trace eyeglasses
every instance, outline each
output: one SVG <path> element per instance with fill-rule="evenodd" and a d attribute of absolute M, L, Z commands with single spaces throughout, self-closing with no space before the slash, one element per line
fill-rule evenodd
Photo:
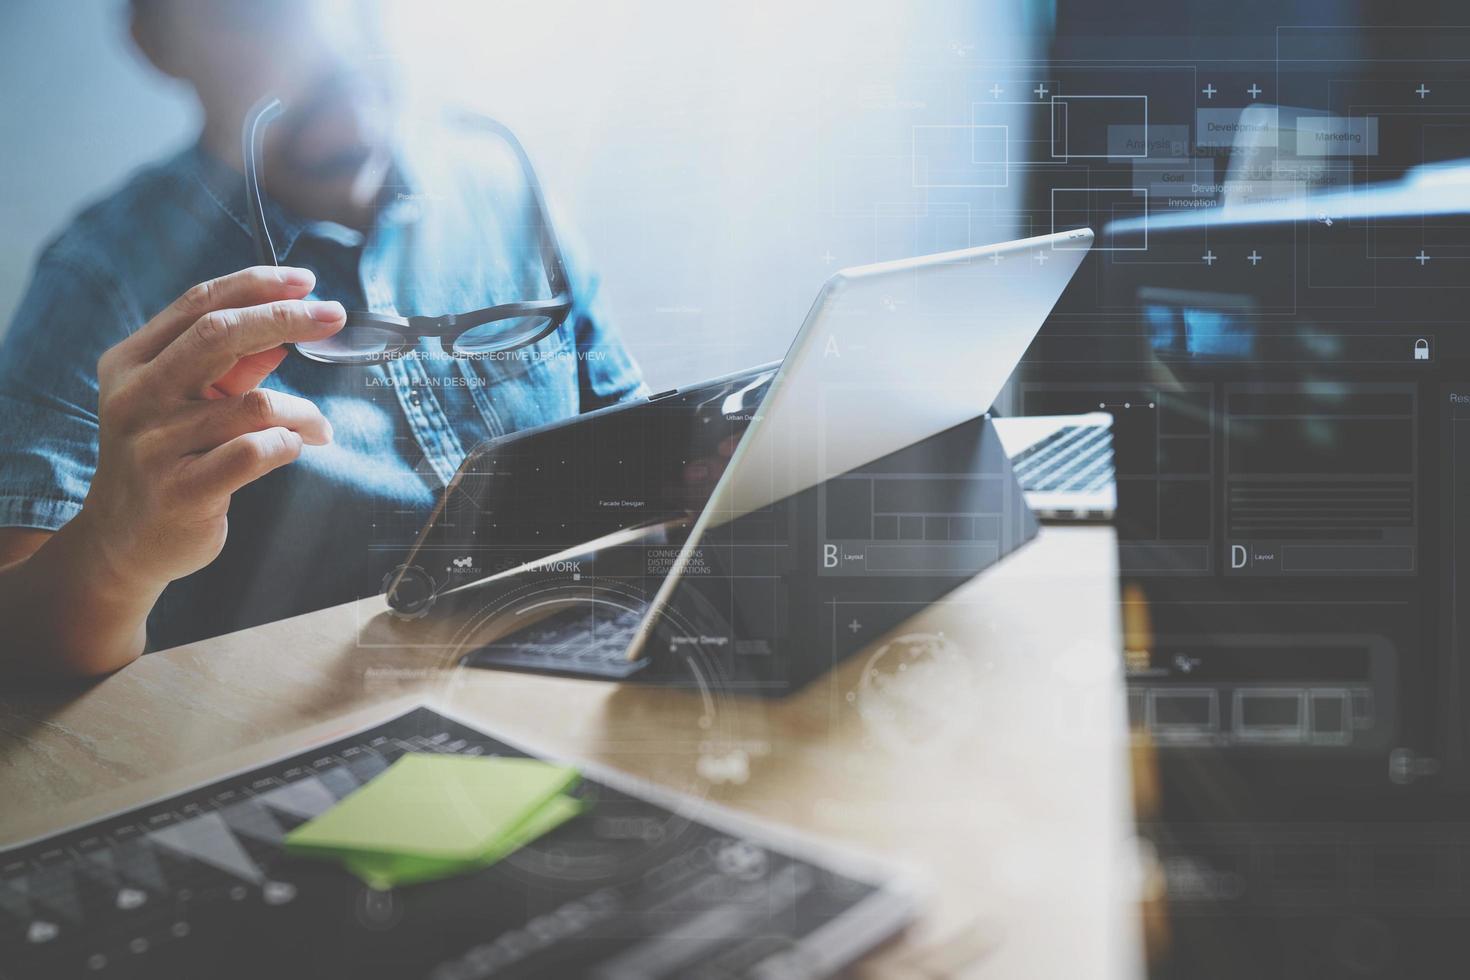
<path fill-rule="evenodd" d="M 293 344 L 295 351 L 314 361 L 335 364 L 366 364 L 399 357 L 413 349 L 418 338 L 439 338 L 445 349 L 458 358 L 474 358 L 495 355 L 532 345 L 554 332 L 565 322 L 572 305 L 567 276 L 540 185 L 526 151 L 508 127 L 488 117 L 461 113 L 457 118 L 463 124 L 498 137 L 509 147 L 524 173 L 540 226 L 539 245 L 551 297 L 499 304 L 465 313 L 407 317 L 362 311 L 347 311 L 344 328 L 328 339 Z M 256 105 L 246 117 L 242 134 L 248 208 L 254 245 L 261 265 L 279 265 L 267 225 L 258 181 L 265 127 L 283 111 L 280 99 L 269 98 Z"/>

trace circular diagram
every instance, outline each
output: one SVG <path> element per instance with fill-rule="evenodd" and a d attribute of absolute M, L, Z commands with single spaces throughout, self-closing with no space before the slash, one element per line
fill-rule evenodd
<path fill-rule="evenodd" d="M 719 645 L 697 642 L 704 634 L 671 609 L 655 625 L 649 647 L 657 656 L 658 687 L 641 685 L 636 678 L 611 692 L 595 722 L 605 730 L 595 761 L 677 790 L 680 802 L 663 812 L 601 785 L 590 774 L 575 794 L 587 804 L 586 818 L 594 824 L 599 846 L 572 848 L 557 843 L 556 834 L 521 848 L 502 863 L 507 869 L 529 878 L 585 881 L 621 877 L 631 868 L 652 869 L 683 850 L 681 838 L 714 786 L 743 783 L 749 776 L 749 747 L 736 730 L 740 714 L 730 702 L 730 688 Z M 509 638 L 554 651 L 574 668 L 596 632 L 622 624 L 623 632 L 606 636 L 617 645 L 626 640 L 628 622 L 640 623 L 651 597 L 634 583 L 599 577 L 594 586 L 562 576 L 539 576 L 495 597 L 467 619 L 444 649 L 450 664 L 457 664 L 489 643 L 503 643 Z M 473 688 L 451 682 L 442 696 L 448 705 L 471 696 Z M 646 733 L 659 732 L 655 745 Z"/>
<path fill-rule="evenodd" d="M 917 750 L 965 730 L 976 722 L 977 700 L 964 695 L 976 688 L 978 680 L 975 664 L 949 639 L 942 633 L 916 632 L 897 636 L 874 651 L 864 665 L 857 688 L 846 696 L 849 703 L 855 707 L 871 740 L 895 752 L 905 753 Z"/>

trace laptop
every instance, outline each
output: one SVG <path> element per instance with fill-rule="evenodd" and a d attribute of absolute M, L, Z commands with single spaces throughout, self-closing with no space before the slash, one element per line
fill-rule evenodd
<path fill-rule="evenodd" d="M 756 676 L 756 685 L 788 689 L 977 573 L 1034 535 L 1036 527 L 985 414 L 1086 254 L 1093 234 L 1085 229 L 841 270 L 825 282 L 782 362 L 495 440 L 469 455 L 407 560 L 386 583 L 390 606 L 408 615 L 422 614 L 436 595 L 492 573 L 532 574 L 536 617 L 505 604 L 496 609 L 527 624 L 465 653 L 468 665 L 619 678 L 642 674 L 662 652 L 708 655 L 732 676 Z M 679 507 L 664 491 L 681 465 L 722 443 L 735 448 L 708 498 Z M 859 627 L 834 633 L 834 647 L 798 665 L 796 652 L 827 645 L 825 622 L 849 601 L 867 603 Z M 554 580 L 566 570 L 548 556 L 574 554 L 581 541 L 576 580 Z"/>
<path fill-rule="evenodd" d="M 1117 496 L 1113 464 L 1112 415 L 1099 411 L 1074 415 L 1019 416 L 995 419 L 995 428 L 1014 469 L 1028 505 L 1042 520 L 1061 522 L 1111 521 L 1116 514 Z"/>

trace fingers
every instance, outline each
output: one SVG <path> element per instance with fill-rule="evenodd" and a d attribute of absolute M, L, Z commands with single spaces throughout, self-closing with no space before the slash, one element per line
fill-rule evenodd
<path fill-rule="evenodd" d="M 257 266 L 201 283 L 191 288 L 120 345 L 138 362 L 150 361 L 201 317 L 217 310 L 253 306 L 280 300 L 299 299 L 307 295 L 315 285 L 315 276 L 309 270 L 291 267 Z"/>
<path fill-rule="evenodd" d="M 325 445 L 332 440 L 331 424 L 310 400 L 283 392 L 256 388 L 234 397 L 198 403 L 185 411 L 179 421 L 160 433 L 160 437 L 178 448 L 179 454 L 206 452 L 246 433 L 284 427 L 298 434 L 306 445 Z"/>
<path fill-rule="evenodd" d="M 297 459 L 304 443 L 302 437 L 288 428 L 274 427 L 266 430 L 247 432 L 199 456 L 188 464 L 184 477 L 192 492 L 203 494 L 230 494 L 276 469 Z"/>
<path fill-rule="evenodd" d="M 223 376 L 215 380 L 205 394 L 206 398 L 223 398 L 241 394 L 260 385 L 279 365 L 289 355 L 286 347 L 279 347 L 243 358 Z"/>
<path fill-rule="evenodd" d="M 155 372 L 155 383 L 160 389 L 196 397 L 233 369 L 240 360 L 291 342 L 319 340 L 336 333 L 345 324 L 345 312 L 341 304 L 334 301 L 285 300 L 239 309 L 220 309 L 202 316 L 158 354 L 149 367 Z"/>

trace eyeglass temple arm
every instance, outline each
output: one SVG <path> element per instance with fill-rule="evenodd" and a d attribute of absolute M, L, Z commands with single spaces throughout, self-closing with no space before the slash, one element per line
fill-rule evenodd
<path fill-rule="evenodd" d="M 245 117 L 242 135 L 247 198 L 247 209 L 259 264 L 275 266 L 279 264 L 266 221 L 258 177 L 258 160 L 263 154 L 264 128 L 282 112 L 282 106 L 279 98 L 267 97 L 255 104 Z"/>
<path fill-rule="evenodd" d="M 258 162 L 263 153 L 264 128 L 283 112 L 279 98 L 267 97 L 257 102 L 247 114 L 243 126 L 242 138 L 247 197 L 247 208 L 260 264 L 279 265 L 276 252 L 266 221 L 258 177 Z M 541 184 L 527 152 L 513 132 L 498 120 L 476 114 L 464 114 L 464 120 L 495 132 L 509 145 L 521 165 L 541 220 L 543 242 L 552 291 L 555 297 L 570 293 L 569 279 L 562 261 L 562 254 Z"/>
<path fill-rule="evenodd" d="M 502 138 L 515 155 L 526 177 L 528 187 L 540 217 L 542 230 L 542 239 L 550 286 L 555 297 L 570 293 L 569 277 L 562 262 L 562 253 L 542 187 L 529 155 L 512 130 L 495 118 L 477 113 L 463 111 L 456 114 L 466 124 L 487 129 Z"/>

